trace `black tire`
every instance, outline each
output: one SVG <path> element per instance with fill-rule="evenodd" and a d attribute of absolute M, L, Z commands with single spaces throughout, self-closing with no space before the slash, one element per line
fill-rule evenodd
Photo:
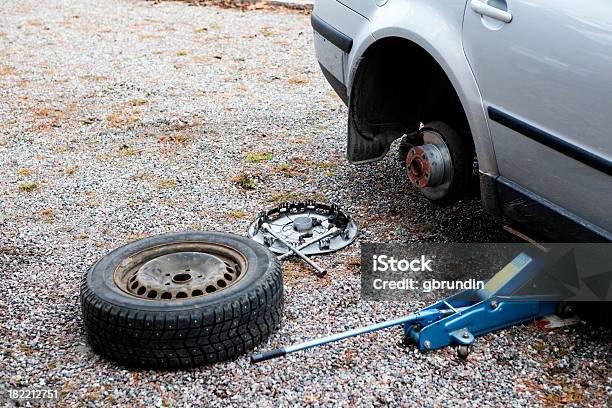
<path fill-rule="evenodd" d="M 432 130 L 439 134 L 446 144 L 448 148 L 451 158 L 453 170 L 453 176 L 447 191 L 442 195 L 433 190 L 436 188 L 426 187 L 418 190 L 432 202 L 440 206 L 447 206 L 452 204 L 463 198 L 469 194 L 473 163 L 473 159 L 469 148 L 459 134 L 449 125 L 443 122 L 433 121 L 425 124 L 419 131 Z"/>
<path fill-rule="evenodd" d="M 576 314 L 576 305 L 572 302 L 562 301 L 557 304 L 556 313 L 559 317 L 563 318 L 567 318 L 572 317 Z"/>
<path fill-rule="evenodd" d="M 249 239 L 229 234 L 209 232 L 191 232 L 161 235 L 136 241 L 115 250 L 105 256 L 89 269 L 83 278 L 81 289 L 81 302 L 84 325 L 89 343 L 95 351 L 124 365 L 151 368 L 186 368 L 235 358 L 253 348 L 267 338 L 280 324 L 283 305 L 283 286 L 280 266 L 275 256 L 265 248 Z M 181 242 L 204 242 L 231 248 L 246 259 L 248 266 L 242 277 L 231 286 L 217 292 L 186 299 L 159 300 L 143 299 L 121 289 L 115 282 L 115 272 L 121 262 L 153 248 Z"/>

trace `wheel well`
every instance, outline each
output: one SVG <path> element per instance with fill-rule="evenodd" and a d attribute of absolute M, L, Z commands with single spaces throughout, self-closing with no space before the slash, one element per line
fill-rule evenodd
<path fill-rule="evenodd" d="M 419 129 L 420 124 L 435 120 L 446 122 L 454 128 L 468 144 L 473 152 L 474 148 L 468 122 L 461 103 L 454 88 L 444 71 L 433 57 L 423 48 L 408 40 L 396 37 L 391 37 L 380 40 L 369 47 L 365 53 L 356 70 L 350 97 L 350 113 L 359 133 L 370 138 L 382 133 L 391 133 L 399 137 L 403 134 L 413 132 Z"/>

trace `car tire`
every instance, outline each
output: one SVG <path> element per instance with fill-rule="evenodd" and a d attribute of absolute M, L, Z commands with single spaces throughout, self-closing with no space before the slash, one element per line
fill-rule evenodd
<path fill-rule="evenodd" d="M 81 288 L 81 303 L 84 326 L 89 343 L 95 351 L 123 365 L 150 368 L 186 368 L 235 358 L 258 345 L 280 326 L 283 306 L 283 287 L 281 269 L 276 257 L 264 247 L 247 238 L 224 233 L 208 232 L 188 232 L 162 235 L 135 241 L 113 251 L 99 260 L 84 275 Z M 168 288 L 165 292 L 158 291 L 159 287 Z"/>

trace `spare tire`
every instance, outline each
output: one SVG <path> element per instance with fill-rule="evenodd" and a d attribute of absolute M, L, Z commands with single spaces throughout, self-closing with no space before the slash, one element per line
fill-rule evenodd
<path fill-rule="evenodd" d="M 119 248 L 105 256 L 89 269 L 82 280 L 81 293 L 82 314 L 88 341 L 94 350 L 124 365 L 152 368 L 185 368 L 235 358 L 258 345 L 280 325 L 283 305 L 283 289 L 281 269 L 276 257 L 264 247 L 249 239 L 231 234 L 211 232 L 191 232 L 161 235 L 136 241 Z"/>

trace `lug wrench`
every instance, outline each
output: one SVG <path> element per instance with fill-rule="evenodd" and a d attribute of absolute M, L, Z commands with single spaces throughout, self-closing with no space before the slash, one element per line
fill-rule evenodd
<path fill-rule="evenodd" d="M 333 227 L 333 228 L 313 239 L 308 241 L 297 247 L 296 249 L 301 251 L 313 244 L 331 236 L 335 236 L 339 231 L 338 227 Z M 291 251 L 290 251 L 278 257 L 279 260 L 285 260 L 291 256 Z"/>
<path fill-rule="evenodd" d="M 301 258 L 317 271 L 320 276 L 324 276 L 327 272 L 326 270 L 322 268 L 311 260 L 304 254 L 298 249 L 294 247 L 281 237 L 272 230 L 267 223 L 263 223 L 261 227 L 267 232 L 282 243 L 292 252 L 293 252 Z"/>

